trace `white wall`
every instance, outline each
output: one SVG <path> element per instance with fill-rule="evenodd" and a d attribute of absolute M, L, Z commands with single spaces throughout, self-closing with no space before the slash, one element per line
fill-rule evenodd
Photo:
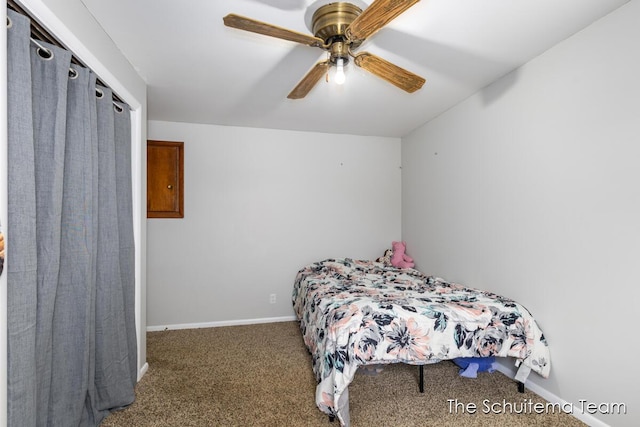
<path fill-rule="evenodd" d="M 296 272 L 308 263 L 331 257 L 377 258 L 401 235 L 401 198 L 400 138 L 383 138 L 150 121 L 148 139 L 184 141 L 185 161 L 185 217 L 181 219 L 148 219 L 148 324 L 150 328 L 181 325 L 203 325 L 293 316 L 291 294 Z M 269 304 L 269 294 L 277 294 L 276 304 Z"/>
<path fill-rule="evenodd" d="M 634 0 L 402 139 L 403 187 L 403 237 L 422 271 L 509 296 L 525 305 L 538 320 L 550 343 L 552 374 L 547 381 L 532 373 L 530 380 L 550 393 L 569 402 L 622 402 L 627 404 L 627 415 L 594 414 L 588 422 L 622 426 L 640 425 L 640 373 L 636 332 L 640 275 L 640 26 L 640 1 Z"/>
<path fill-rule="evenodd" d="M 24 7 L 29 11 L 81 60 L 98 74 L 103 81 L 117 92 L 120 97 L 132 107 L 132 135 L 133 143 L 132 152 L 134 188 L 134 231 L 136 243 L 136 314 L 138 337 L 138 347 L 139 377 L 146 368 L 146 310 L 145 293 L 146 271 L 146 212 L 142 211 L 146 204 L 146 150 L 143 150 L 143 143 L 146 139 L 146 85 L 123 55 L 87 10 L 81 0 L 20 0 Z M 0 337 L 0 363 L 0 427 L 6 424 L 6 275 L 4 274 L 0 283 L 2 291 L 0 295 L 0 328 L 3 332 Z M 0 91 L 0 117 L 4 118 L 0 132 L 0 166 L 6 165 L 6 83 L 2 83 Z M 11 241 L 11 231 L 6 225 L 6 173 L 0 176 L 0 216 L 7 240 L 7 246 Z M 0 57 L 6 61 L 6 30 L 3 30 L 0 45 Z M 3 66 L 2 81 L 6 82 L 6 71 Z M 6 166 L 0 169 L 6 172 Z"/>

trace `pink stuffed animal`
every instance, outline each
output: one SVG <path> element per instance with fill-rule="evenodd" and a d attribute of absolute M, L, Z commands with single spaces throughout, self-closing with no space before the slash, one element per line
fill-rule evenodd
<path fill-rule="evenodd" d="M 397 242 L 393 241 L 392 244 L 393 254 L 391 259 L 391 263 L 394 267 L 405 268 L 413 268 L 415 264 L 414 263 L 412 258 L 408 256 L 405 252 L 406 248 L 406 242 Z"/>

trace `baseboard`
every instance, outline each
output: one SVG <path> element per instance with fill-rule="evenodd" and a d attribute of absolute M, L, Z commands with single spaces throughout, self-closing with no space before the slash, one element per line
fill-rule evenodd
<path fill-rule="evenodd" d="M 288 316 L 267 318 L 247 319 L 243 319 L 224 321 L 220 321 L 200 323 L 191 323 L 167 325 L 149 326 L 146 328 L 147 332 L 152 332 L 168 330 L 191 329 L 208 328 L 215 327 L 232 326 L 256 324 L 271 323 L 290 321 L 295 321 L 297 317 L 293 316 Z"/>
<path fill-rule="evenodd" d="M 525 387 L 546 400 L 551 403 L 560 405 L 560 407 L 567 407 L 571 404 L 574 409 L 571 415 L 583 422 L 591 427 L 610 427 L 609 425 L 589 414 L 581 411 L 574 405 L 535 383 L 529 381 L 525 383 Z M 514 379 L 516 371 L 515 369 L 511 369 L 499 361 L 496 364 L 498 371 L 510 378 Z"/>
<path fill-rule="evenodd" d="M 137 381 L 140 381 L 144 375 L 147 371 L 149 367 L 148 363 L 146 361 L 143 366 L 140 368 Z"/>

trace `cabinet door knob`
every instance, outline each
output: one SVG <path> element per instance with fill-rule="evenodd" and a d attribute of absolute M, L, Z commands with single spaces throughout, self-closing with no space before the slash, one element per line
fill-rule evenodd
<path fill-rule="evenodd" d="M 168 185 L 167 187 L 168 189 L 172 189 L 174 187 L 172 185 Z"/>

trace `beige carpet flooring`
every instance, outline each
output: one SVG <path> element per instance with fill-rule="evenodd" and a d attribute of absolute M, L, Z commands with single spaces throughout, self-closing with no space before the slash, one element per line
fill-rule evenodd
<path fill-rule="evenodd" d="M 105 427 L 156 426 L 186 427 L 191 426 L 316 426 L 339 427 L 337 420 L 333 423 L 315 405 L 315 381 L 311 366 L 311 358 L 305 348 L 297 321 L 267 324 L 156 332 L 147 333 L 149 369 L 136 388 L 136 400 L 130 407 L 112 414 L 101 425 Z M 520 406 L 523 401 L 546 402 L 530 391 L 520 395 L 513 380 L 499 373 L 480 373 L 475 380 L 458 376 L 458 367 L 449 361 L 425 366 L 425 394 L 418 391 L 419 367 L 400 364 L 387 365 L 378 375 L 365 374 L 361 368 L 350 386 L 350 412 L 352 427 L 389 426 L 584 426 L 581 422 L 572 416 L 557 410 L 540 414 L 532 409 L 523 414 L 502 410 L 504 403 Z M 451 398 L 464 405 L 472 403 L 478 407 L 475 414 L 451 408 Z M 498 405 L 495 410 L 487 410 L 484 401 Z"/>

